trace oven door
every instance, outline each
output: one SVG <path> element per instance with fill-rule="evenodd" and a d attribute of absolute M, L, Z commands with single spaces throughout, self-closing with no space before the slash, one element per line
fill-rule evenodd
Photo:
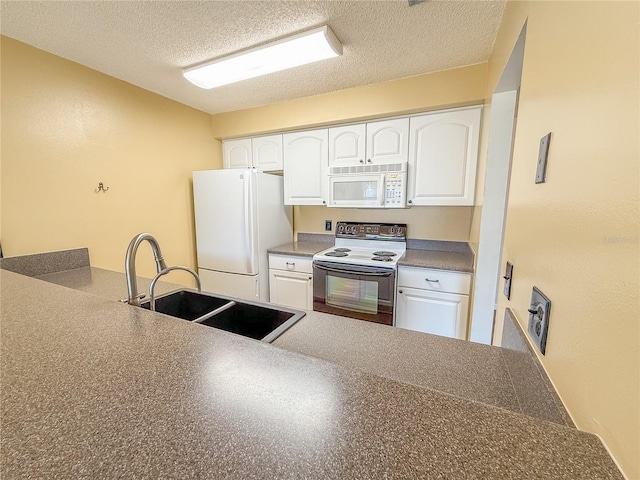
<path fill-rule="evenodd" d="M 363 266 L 323 261 L 313 261 L 313 287 L 314 293 L 313 310 L 390 325 L 393 325 L 393 314 L 395 283 L 395 270 L 387 268 Z"/>

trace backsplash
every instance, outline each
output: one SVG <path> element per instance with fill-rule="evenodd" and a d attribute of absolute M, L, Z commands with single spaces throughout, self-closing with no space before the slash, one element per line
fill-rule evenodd
<path fill-rule="evenodd" d="M 325 220 L 332 220 L 334 229 L 331 233 L 335 233 L 335 226 L 338 221 L 349 221 L 395 223 L 406 223 L 408 227 L 407 234 L 410 239 L 426 239 L 465 242 L 469 240 L 473 207 L 455 207 L 451 206 L 443 207 L 415 207 L 400 209 L 364 209 L 333 208 L 321 206 L 294 206 L 294 234 L 298 232 L 321 233 L 329 233 L 324 230 Z"/>
<path fill-rule="evenodd" d="M 575 426 L 553 386 L 529 344 L 511 309 L 507 308 L 505 310 L 502 340 L 503 357 L 506 364 L 523 413 L 557 423 L 573 427 Z"/>
<path fill-rule="evenodd" d="M 68 250 L 42 253 L 18 256 L 0 259 L 0 268 L 20 274 L 32 277 L 73 269 L 90 266 L 88 247 Z"/>

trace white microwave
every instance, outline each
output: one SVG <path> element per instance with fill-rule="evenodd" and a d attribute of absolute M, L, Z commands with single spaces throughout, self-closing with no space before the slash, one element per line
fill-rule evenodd
<path fill-rule="evenodd" d="M 329 207 L 358 208 L 405 208 L 406 197 L 407 163 L 398 163 L 396 164 L 387 164 L 340 167 L 331 167 L 329 174 Z"/>

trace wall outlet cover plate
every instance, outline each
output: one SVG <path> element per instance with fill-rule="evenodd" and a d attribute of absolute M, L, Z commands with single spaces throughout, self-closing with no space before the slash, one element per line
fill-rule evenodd
<path fill-rule="evenodd" d="M 325 231 L 332 231 L 332 220 L 325 220 Z"/>
<path fill-rule="evenodd" d="M 538 159 L 537 164 L 536 176 L 535 183 L 537 184 L 546 182 L 546 176 L 547 160 L 549 148 L 551 133 L 548 133 L 547 135 L 541 138 L 540 142 Z"/>
<path fill-rule="evenodd" d="M 534 286 L 531 297 L 531 304 L 528 310 L 529 311 L 528 332 L 532 339 L 543 355 L 545 354 L 546 348 L 551 302 L 538 288 Z"/>
<path fill-rule="evenodd" d="M 511 286 L 512 282 L 513 270 L 513 264 L 507 260 L 504 278 L 504 284 L 503 293 L 508 300 L 510 300 Z"/>

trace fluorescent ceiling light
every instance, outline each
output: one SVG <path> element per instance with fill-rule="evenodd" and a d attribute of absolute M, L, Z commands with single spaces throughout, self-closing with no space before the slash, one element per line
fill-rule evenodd
<path fill-rule="evenodd" d="M 342 55 L 342 45 L 327 25 L 321 27 L 225 57 L 185 69 L 182 73 L 186 79 L 197 86 L 205 89 L 209 89 L 317 61 Z"/>

